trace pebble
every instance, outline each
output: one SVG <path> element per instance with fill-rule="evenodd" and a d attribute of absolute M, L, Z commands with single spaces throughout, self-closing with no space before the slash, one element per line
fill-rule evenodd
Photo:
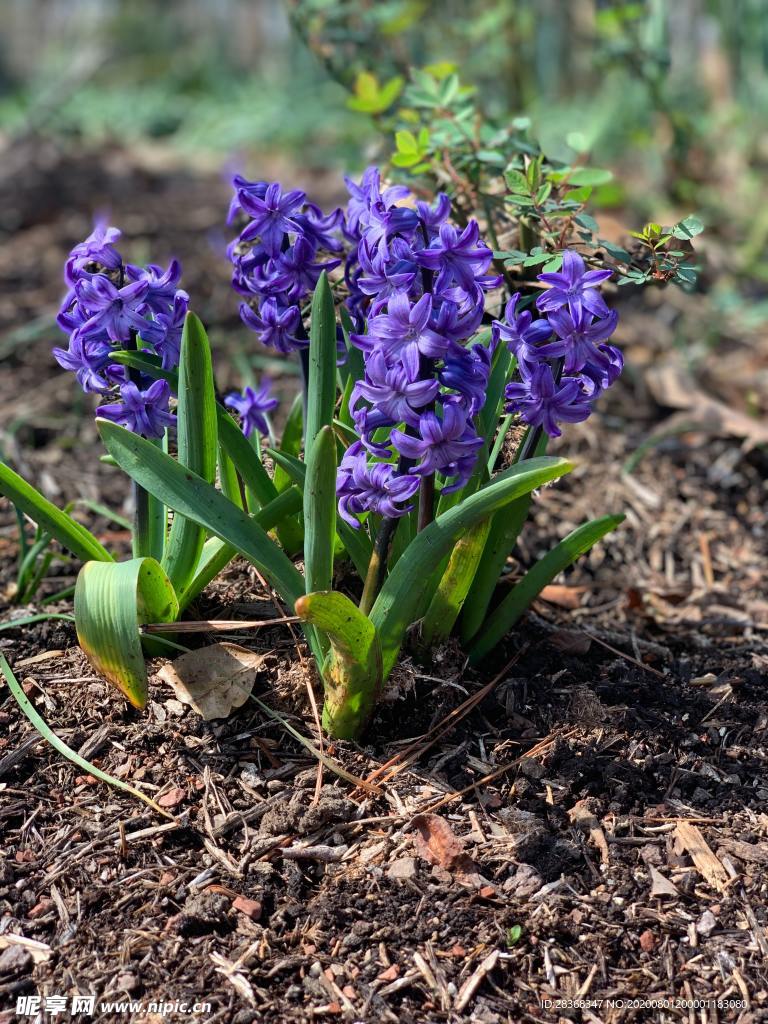
<path fill-rule="evenodd" d="M 399 879 L 403 880 L 412 879 L 417 875 L 417 863 L 415 858 L 411 857 L 402 857 L 392 862 L 387 871 L 387 876 L 392 879 Z"/>

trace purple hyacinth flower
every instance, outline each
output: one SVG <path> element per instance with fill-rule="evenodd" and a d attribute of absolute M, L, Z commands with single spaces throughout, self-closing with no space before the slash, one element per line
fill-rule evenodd
<path fill-rule="evenodd" d="M 451 201 L 445 193 L 439 193 L 433 206 L 421 200 L 417 201 L 416 206 L 422 233 L 426 233 L 425 244 L 429 244 L 438 236 L 440 227 L 451 214 Z"/>
<path fill-rule="evenodd" d="M 181 266 L 178 260 L 173 259 L 166 270 L 156 264 L 149 264 L 145 267 L 140 267 L 130 264 L 126 266 L 126 275 L 129 281 L 147 281 L 148 287 L 144 301 L 151 311 L 157 313 L 167 313 L 169 307 L 173 305 L 177 292 L 188 299 L 187 293 L 182 291 L 178 287 L 181 276 Z"/>
<path fill-rule="evenodd" d="M 609 310 L 598 289 L 600 284 L 612 276 L 612 271 L 604 270 L 586 271 L 584 260 L 579 254 L 571 250 L 566 250 L 563 255 L 562 266 L 560 272 L 548 272 L 537 275 L 539 280 L 552 286 L 537 298 L 536 305 L 541 312 L 550 313 L 566 305 L 574 318 L 579 317 L 583 308 L 598 317 L 608 316 Z"/>
<path fill-rule="evenodd" d="M 97 407 L 97 415 L 123 426 L 135 433 L 151 438 L 161 437 L 167 427 L 175 423 L 176 417 L 169 412 L 170 386 L 165 380 L 158 380 L 142 392 L 135 383 L 128 381 L 120 386 L 120 401 Z"/>
<path fill-rule="evenodd" d="M 550 437 L 559 437 L 562 433 L 557 422 L 579 422 L 587 419 L 591 412 L 591 399 L 585 392 L 579 379 L 565 376 L 559 384 L 555 382 L 551 366 L 545 361 L 535 366 L 530 376 L 524 376 L 521 382 L 508 384 L 505 391 L 508 412 L 517 412 L 525 422 L 534 427 L 541 426 Z"/>
<path fill-rule="evenodd" d="M 360 528 L 360 523 L 356 517 L 366 512 L 375 512 L 390 519 L 400 517 L 412 510 L 412 505 L 401 506 L 417 492 L 419 485 L 419 477 L 412 474 L 399 474 L 395 466 L 388 463 L 378 463 L 368 464 L 368 455 L 362 443 L 356 441 L 346 452 L 338 468 L 336 489 L 339 500 L 339 512 L 343 519 L 355 529 Z"/>
<path fill-rule="evenodd" d="M 174 369 L 179 364 L 181 341 L 184 323 L 189 305 L 189 300 L 186 292 L 178 290 L 174 299 L 173 308 L 169 311 L 156 314 L 156 320 L 164 331 L 162 339 L 154 342 L 154 348 L 161 357 L 163 369 L 168 370 Z"/>
<path fill-rule="evenodd" d="M 109 390 L 110 382 L 105 376 L 104 371 L 110 359 L 112 348 L 105 341 L 88 341 L 76 330 L 71 336 L 68 349 L 54 348 L 53 354 L 58 363 L 65 369 L 74 372 L 80 385 L 85 392 L 97 393 Z"/>
<path fill-rule="evenodd" d="M 380 201 L 386 211 L 400 199 L 406 198 L 410 193 L 406 186 L 390 186 L 381 192 L 380 173 L 378 167 L 370 166 L 364 171 L 360 183 L 356 184 L 351 178 L 345 176 L 344 180 L 350 196 L 346 211 L 346 232 L 351 241 L 359 241 L 362 231 L 369 226 L 371 208 Z"/>
<path fill-rule="evenodd" d="M 527 310 L 517 313 L 517 306 L 521 293 L 515 293 L 505 306 L 505 321 L 494 321 L 492 331 L 494 339 L 506 342 L 510 350 L 516 357 L 521 370 L 530 372 L 540 360 L 539 344 L 552 336 L 553 330 L 548 320 L 544 318 L 534 321 L 531 312 Z"/>
<path fill-rule="evenodd" d="M 290 232 L 300 232 L 299 226 L 292 216 L 306 201 L 306 194 L 299 190 L 292 190 L 283 194 L 279 183 L 272 183 L 267 186 L 263 199 L 253 192 L 241 189 L 237 192 L 242 210 L 252 219 L 240 235 L 241 241 L 251 241 L 258 237 L 266 251 L 272 256 L 276 256 L 280 253 L 284 236 Z"/>
<path fill-rule="evenodd" d="M 323 270 L 329 271 L 339 265 L 340 260 L 334 259 L 323 262 L 314 262 L 316 248 L 308 238 L 299 235 L 293 245 L 275 259 L 273 271 L 270 275 L 269 286 L 285 294 L 286 298 L 296 300 L 315 288 Z"/>
<path fill-rule="evenodd" d="M 456 301 L 447 298 L 443 295 L 438 297 L 442 300 L 436 312 L 433 304 L 433 315 L 431 325 L 433 329 L 438 335 L 456 343 L 462 342 L 471 337 L 481 324 L 484 310 L 484 301 L 482 293 L 479 289 L 474 297 L 464 301 Z"/>
<path fill-rule="evenodd" d="M 78 278 L 79 274 L 87 264 L 94 263 L 109 270 L 114 270 L 121 266 L 122 258 L 114 247 L 121 237 L 121 230 L 109 225 L 103 220 L 97 220 L 92 233 L 82 242 L 74 246 L 70 253 L 67 261 L 65 274 L 68 284 L 73 285 Z"/>
<path fill-rule="evenodd" d="M 299 226 L 300 231 L 316 248 L 325 249 L 332 252 L 339 252 L 343 249 L 343 245 L 338 235 L 343 230 L 344 222 L 344 212 L 339 208 L 324 216 L 321 209 L 315 203 L 307 202 L 305 206 L 305 212 L 294 214 L 293 218 Z"/>
<path fill-rule="evenodd" d="M 586 363 L 581 373 L 582 382 L 590 398 L 594 399 L 604 390 L 611 386 L 621 374 L 624 364 L 624 360 L 622 352 L 614 346 L 604 343 L 597 347 L 604 361 L 600 363 L 590 362 Z"/>
<path fill-rule="evenodd" d="M 438 236 L 428 248 L 418 250 L 414 255 L 418 263 L 430 270 L 439 272 L 434 287 L 435 291 L 439 292 L 453 284 L 468 292 L 474 288 L 477 279 L 483 275 L 491 263 L 492 251 L 483 243 L 479 242 L 479 228 L 477 222 L 472 220 L 461 234 L 451 224 L 441 224 Z"/>
<path fill-rule="evenodd" d="M 457 476 L 456 482 L 443 489 L 446 493 L 460 488 L 469 479 L 475 464 L 478 452 L 483 444 L 467 417 L 467 411 L 461 403 L 448 400 L 443 404 L 443 416 L 442 421 L 435 412 L 429 411 L 420 415 L 419 426 L 420 437 L 412 437 L 398 430 L 392 430 L 392 442 L 400 454 L 416 462 L 412 472 L 425 476 L 439 472 L 448 477 Z"/>
<path fill-rule="evenodd" d="M 240 305 L 240 316 L 244 323 L 259 334 L 259 340 L 265 345 L 285 354 L 297 349 L 306 348 L 309 343 L 307 339 L 302 339 L 296 336 L 301 324 L 301 314 L 298 306 L 281 307 L 275 298 L 268 298 L 262 302 L 258 313 L 245 304 Z"/>
<path fill-rule="evenodd" d="M 231 200 L 226 219 L 226 224 L 231 224 L 242 209 L 240 198 L 240 191 L 244 192 L 248 196 L 263 200 L 268 186 L 268 182 L 260 181 L 252 182 L 239 174 L 235 174 L 232 179 L 232 184 L 234 191 L 234 195 Z"/>
<path fill-rule="evenodd" d="M 242 431 L 246 437 L 250 437 L 255 429 L 264 436 L 269 436 L 270 430 L 266 415 L 280 404 L 277 399 L 270 395 L 271 381 L 264 377 L 257 391 L 247 386 L 242 394 L 235 393 L 227 396 L 224 404 L 229 408 L 234 410 L 240 416 Z"/>
<path fill-rule="evenodd" d="M 352 335 L 352 341 L 366 352 L 379 347 L 390 361 L 401 360 L 411 381 L 417 380 L 420 372 L 420 355 L 430 358 L 441 358 L 447 350 L 449 343 L 429 326 L 432 310 L 432 296 L 427 292 L 413 306 L 406 292 L 398 292 L 390 299 L 386 312 L 372 318 L 368 323 L 369 335 Z"/>
<path fill-rule="evenodd" d="M 357 382 L 350 395 L 349 408 L 361 433 L 367 433 L 382 425 L 392 425 L 403 422 L 417 427 L 419 420 L 417 411 L 436 399 L 440 384 L 435 379 L 409 381 L 404 367 L 400 365 L 388 366 L 384 354 L 375 350 L 367 358 L 365 368 L 365 379 Z M 361 400 L 370 402 L 372 409 L 361 405 Z"/>
<path fill-rule="evenodd" d="M 613 309 L 606 318 L 597 319 L 583 309 L 579 315 L 574 316 L 565 307 L 549 313 L 548 318 L 557 335 L 556 339 L 540 347 L 539 352 L 546 357 L 564 357 L 564 373 L 570 374 L 580 371 L 589 363 L 601 366 L 605 365 L 610 361 L 608 355 L 601 351 L 599 346 L 614 333 L 618 320 L 618 313 Z"/>
<path fill-rule="evenodd" d="M 380 312 L 394 293 L 399 291 L 408 292 L 416 276 L 417 270 L 410 257 L 411 251 L 407 242 L 402 239 L 394 239 L 388 253 L 384 253 L 378 248 L 371 250 L 365 241 L 361 242 L 358 248 L 360 272 L 355 282 L 357 289 L 364 294 L 373 298 L 368 315 L 375 316 Z"/>
<path fill-rule="evenodd" d="M 395 235 L 410 236 L 418 226 L 418 215 L 415 211 L 407 207 L 388 205 L 383 199 L 374 203 L 369 212 L 367 224 L 363 232 L 363 239 L 371 249 L 377 248 L 386 255 L 389 251 L 388 242 Z"/>
<path fill-rule="evenodd" d="M 146 319 L 141 311 L 149 286 L 146 280 L 136 281 L 119 289 L 104 275 L 98 273 L 90 280 L 81 280 L 76 283 L 75 290 L 78 301 L 88 315 L 88 319 L 79 330 L 84 338 L 90 340 L 100 340 L 106 335 L 114 344 L 128 341 L 132 330 L 136 332 L 145 340 L 151 343 L 162 340 L 163 327 Z"/>
<path fill-rule="evenodd" d="M 438 375 L 441 385 L 457 392 L 465 403 L 469 416 L 474 416 L 485 406 L 493 352 L 493 348 L 477 343 L 468 349 L 458 345 L 452 345 L 444 360 L 443 366 Z"/>

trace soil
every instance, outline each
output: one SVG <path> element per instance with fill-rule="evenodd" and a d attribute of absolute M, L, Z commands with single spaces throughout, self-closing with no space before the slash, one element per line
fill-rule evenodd
<path fill-rule="evenodd" d="M 0 642 L 29 698 L 62 739 L 102 769 L 140 788 L 176 817 L 172 822 L 65 761 L 37 735 L 6 688 L 0 690 L 0 1022 L 15 1020 L 17 997 L 96 995 L 95 1020 L 456 1022 L 581 1021 L 768 1021 L 768 601 L 766 597 L 766 455 L 737 421 L 667 433 L 628 474 L 621 469 L 675 406 L 659 407 L 643 368 L 673 357 L 660 330 L 649 343 L 648 320 L 701 315 L 698 296 L 627 298 L 621 328 L 631 370 L 598 416 L 571 431 L 561 448 L 578 459 L 575 473 L 539 494 L 509 579 L 570 528 L 603 511 L 626 511 L 627 523 L 551 586 L 491 659 L 470 671 L 455 646 L 437 650 L 428 666 L 407 657 L 362 746 L 335 742 L 322 764 L 287 731 L 285 722 L 318 745 L 301 652 L 285 625 L 246 634 L 187 637 L 190 647 L 228 639 L 266 655 L 254 692 L 284 723 L 249 702 L 224 721 L 204 722 L 153 674 L 150 707 L 142 714 L 131 708 L 87 665 L 70 623 L 54 620 L 0 633 Z M 124 499 L 120 475 L 101 464 L 90 419 L 50 356 L 61 257 L 86 227 L 88 211 L 74 210 L 82 177 L 128 232 L 188 260 L 187 286 L 215 331 L 237 333 L 235 310 L 212 238 L 219 230 L 227 193 L 218 178 L 172 167 L 150 171 L 119 151 L 77 157 L 42 146 L 43 172 L 30 173 L 0 257 L 3 446 L 58 501 L 84 496 L 121 509 Z M 235 562 L 206 593 L 195 612 L 205 618 L 263 618 L 276 614 L 270 595 L 247 566 Z M 725 338 L 733 372 L 719 393 L 709 360 L 695 368 L 696 387 L 733 405 L 733 380 L 766 372 L 766 350 Z M 7 505 L 0 507 L 0 590 L 13 618 L 41 608 L 12 606 L 17 526 Z M 72 583 L 77 566 L 56 562 L 40 598 Z M 128 538 L 104 518 L 84 510 L 84 520 L 118 546 Z M 153 1002 L 209 1003 L 198 1013 L 147 1008 Z M 143 1002 L 143 1009 L 98 1009 L 108 1000 Z M 70 205 L 49 195 L 54 175 Z M 0 194 L 21 180 L 10 171 Z"/>

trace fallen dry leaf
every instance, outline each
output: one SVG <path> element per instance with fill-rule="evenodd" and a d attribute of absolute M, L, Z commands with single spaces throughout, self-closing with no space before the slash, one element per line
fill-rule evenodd
<path fill-rule="evenodd" d="M 544 587 L 540 592 L 539 597 L 548 602 L 569 610 L 573 610 L 578 609 L 581 605 L 582 597 L 586 590 L 586 587 L 575 587 L 558 584 L 551 584 Z"/>
<path fill-rule="evenodd" d="M 434 864 L 446 870 L 460 874 L 468 874 L 475 871 L 474 863 L 465 851 L 463 841 L 455 835 L 446 819 L 436 814 L 424 813 L 416 816 L 412 823 L 417 830 L 414 842 L 417 854 L 428 863 Z"/>
<path fill-rule="evenodd" d="M 202 649 L 188 652 L 160 669 L 157 675 L 173 689 L 178 700 L 189 705 L 207 721 L 228 717 L 232 710 L 241 707 L 248 699 L 265 656 L 231 643 L 218 643 Z"/>

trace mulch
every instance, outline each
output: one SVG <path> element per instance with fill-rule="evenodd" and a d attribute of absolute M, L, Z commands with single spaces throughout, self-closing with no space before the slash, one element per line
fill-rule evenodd
<path fill-rule="evenodd" d="M 208 1002 L 204 1020 L 234 1022 L 335 1020 L 411 1022 L 626 1021 L 768 1021 L 768 604 L 765 593 L 765 452 L 733 437 L 692 430 L 664 437 L 628 475 L 621 468 L 661 418 L 640 377 L 630 374 L 599 416 L 571 432 L 564 450 L 578 458 L 574 474 L 540 493 L 510 578 L 573 525 L 607 511 L 626 511 L 626 524 L 549 588 L 494 656 L 472 671 L 452 646 L 433 652 L 428 664 L 407 656 L 362 744 L 326 745 L 323 765 L 254 702 L 222 721 L 204 722 L 153 674 L 148 711 L 135 712 L 89 668 L 69 623 L 52 621 L 0 634 L 0 642 L 28 696 L 60 737 L 102 769 L 142 789 L 176 819 L 171 822 L 71 765 L 39 738 L 4 687 L 0 697 L 0 1022 L 15 1020 L 17 996 L 96 995 L 101 1000 Z M 44 367 L 50 338 L 12 346 L 1 389 L 18 394 L 35 364 L 43 395 L 18 429 L 29 470 L 70 497 L 82 493 L 121 505 L 118 476 L 97 462 L 91 426 L 71 413 L 71 381 Z M 319 743 L 295 639 L 284 625 L 254 633 L 187 637 L 190 647 L 229 638 L 266 656 L 253 693 L 313 742 Z M 247 566 L 237 561 L 208 589 L 197 610 L 201 618 L 265 618 L 276 614 L 269 594 Z M 0 526 L 0 592 L 12 600 L 15 526 L 5 511 Z M 31 231 L 62 240 L 61 217 L 54 209 L 39 223 L 13 228 L 19 254 L 34 249 Z M 44 281 L 25 309 L 42 315 L 58 292 Z M 648 311 L 629 299 L 624 331 L 631 350 L 634 327 Z M 6 254 L 0 265 L 5 310 L 13 256 Z M 65 586 L 75 570 L 62 562 L 48 593 Z M 185 209 L 183 178 L 162 191 Z M 191 1014 L 172 1010 L 135 1019 L 189 1020 Z M 225 299 L 212 286 L 210 304 L 226 323 Z M 125 1019 L 131 1013 L 97 1009 L 93 1020 Z"/>

